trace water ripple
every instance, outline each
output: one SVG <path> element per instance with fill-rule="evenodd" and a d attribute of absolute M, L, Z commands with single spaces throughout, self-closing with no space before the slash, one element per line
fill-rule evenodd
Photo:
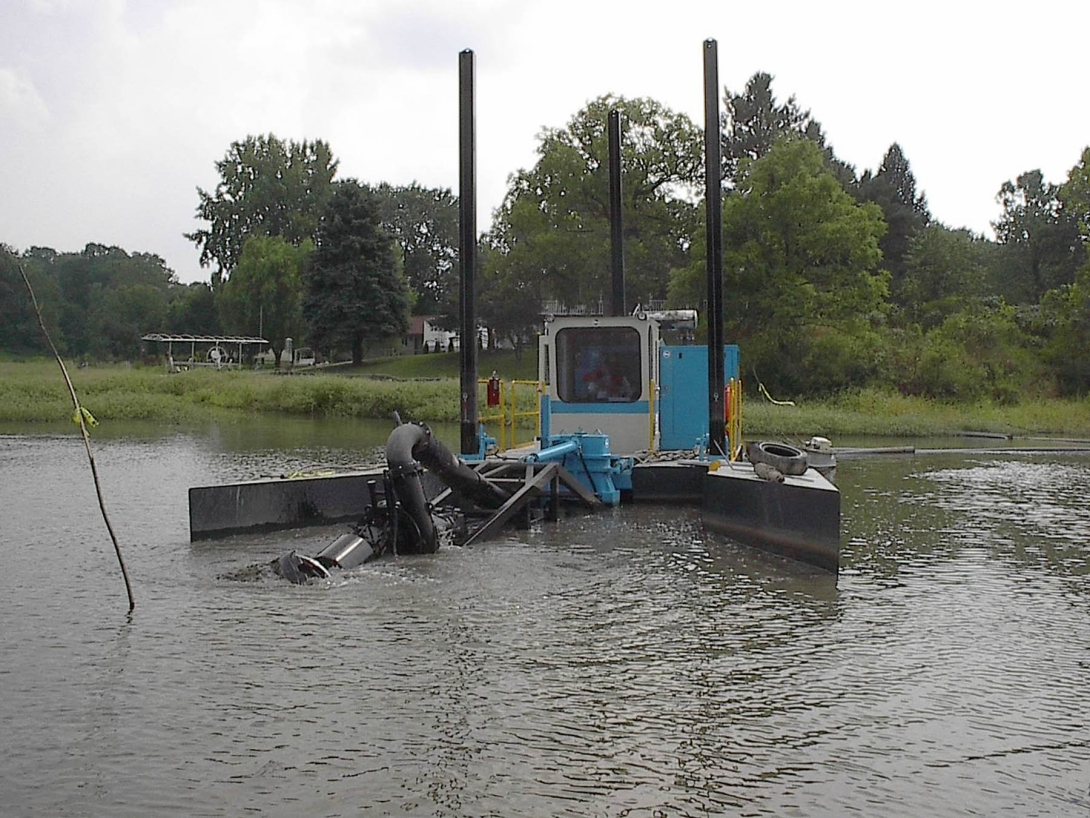
<path fill-rule="evenodd" d="M 6 632 L 0 643 L 0 748 L 6 803 L 16 814 L 85 815 L 520 815 L 1082 815 L 1088 810 L 1090 659 L 1086 551 L 1090 470 L 1085 460 L 974 458 L 844 464 L 844 569 L 838 579 L 765 557 L 702 530 L 696 512 L 638 507 L 565 520 L 476 546 L 368 565 L 309 586 L 288 586 L 262 567 L 291 547 L 314 551 L 338 532 L 320 529 L 189 545 L 178 487 L 218 475 L 217 457 L 183 437 L 161 446 L 110 443 L 103 457 L 120 528 L 129 534 L 139 605 L 131 621 L 117 611 L 120 591 L 107 549 L 88 532 L 95 497 L 74 486 L 61 503 L 19 485 L 60 486 L 80 461 L 65 441 L 0 445 L 16 483 L 5 483 L 4 545 L 13 553 L 49 554 L 50 561 L 9 559 L 1 603 Z M 258 453 L 242 469 L 256 472 L 288 461 Z"/>

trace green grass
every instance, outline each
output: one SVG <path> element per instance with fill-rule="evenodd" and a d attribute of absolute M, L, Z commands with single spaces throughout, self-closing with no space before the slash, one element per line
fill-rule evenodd
<path fill-rule="evenodd" d="M 389 418 L 396 409 L 403 417 L 438 422 L 453 422 L 458 420 L 458 382 L 454 378 L 428 381 L 394 381 L 316 373 L 307 377 L 278 375 L 270 372 L 195 370 L 171 375 L 158 368 L 91 367 L 69 371 L 81 403 L 100 420 L 147 419 L 179 423 L 225 414 L 279 413 L 305 416 Z M 72 416 L 71 401 L 56 362 L 41 361 L 25 363 L 0 363 L 0 422 L 55 422 Z"/>
<path fill-rule="evenodd" d="M 380 375 L 399 378 L 459 378 L 460 352 L 397 356 L 366 361 L 360 367 L 338 367 L 334 370 L 345 375 Z M 478 355 L 478 372 L 481 377 L 488 377 L 494 369 L 502 379 L 533 380 L 537 378 L 537 349 L 523 349 L 521 362 L 517 360 L 513 350 L 479 350 Z"/>
<path fill-rule="evenodd" d="M 926 437 L 971 432 L 983 432 L 1022 436 L 1036 434 L 1090 437 L 1090 400 L 1034 399 L 1013 406 L 988 403 L 954 404 L 869 389 L 847 393 L 833 399 L 818 401 L 800 401 L 796 406 L 778 406 L 748 394 L 743 410 L 744 428 L 747 434 L 798 436 L 818 433 L 828 436 Z"/>
<path fill-rule="evenodd" d="M 82 404 L 100 420 L 150 420 L 173 423 L 203 420 L 212 417 L 276 413 L 296 416 L 388 419 L 396 409 L 404 419 L 457 423 L 459 416 L 458 354 L 451 353 L 414 356 L 369 362 L 363 367 L 313 371 L 303 375 L 278 375 L 271 372 L 195 370 L 172 375 L 157 367 L 96 366 L 69 370 Z M 1028 400 L 1016 405 L 943 403 L 874 390 L 847 393 L 833 400 L 801 401 L 795 406 L 774 406 L 747 390 L 743 412 L 745 436 L 864 436 L 919 437 L 976 431 L 1021 435 L 1048 434 L 1090 438 L 1090 400 Z M 72 404 L 55 361 L 38 360 L 23 362 L 0 361 L 0 421 L 11 423 L 51 423 L 72 417 Z M 482 352 L 479 362 L 482 375 L 496 369 L 502 377 L 532 380 L 535 374 L 529 353 L 517 364 L 512 353 Z M 533 390 L 521 394 L 520 409 L 533 403 Z"/>

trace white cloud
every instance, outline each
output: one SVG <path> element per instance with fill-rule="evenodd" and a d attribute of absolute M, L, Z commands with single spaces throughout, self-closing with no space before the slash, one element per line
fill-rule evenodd
<path fill-rule="evenodd" d="M 13 123 L 18 127 L 32 132 L 39 129 L 49 120 L 49 110 L 31 80 L 21 71 L 9 68 L 0 68 L 0 122 Z"/>
<path fill-rule="evenodd" d="M 185 281 L 203 278 L 195 248 L 181 236 L 195 227 L 196 187 L 215 187 L 215 164 L 233 141 L 269 131 L 285 139 L 325 139 L 341 162 L 340 174 L 371 182 L 458 187 L 457 54 L 467 46 L 477 53 L 478 227 L 484 229 L 506 190 L 507 175 L 533 163 L 540 129 L 564 125 L 588 100 L 607 93 L 652 97 L 703 124 L 701 43 L 710 36 L 719 41 L 720 83 L 738 91 L 755 71 L 769 71 L 780 99 L 793 95 L 821 122 L 835 151 L 859 170 L 876 167 L 892 141 L 900 142 L 937 219 L 983 232 L 998 212 L 993 196 L 1003 181 L 1035 167 L 1059 182 L 1090 140 L 1080 99 L 1081 45 L 1075 0 L 1043 0 L 1027 15 L 980 14 L 933 0 L 897 8 L 834 0 L 816 12 L 812 4 L 786 0 L 772 10 L 681 0 L 667 4 L 631 0 L 623 6 L 585 1 L 519 2 L 512 0 L 392 0 L 264 0 L 260 3 L 216 0 L 14 0 L 0 29 L 0 176 L 11 193 L 0 200 L 1 241 L 23 248 L 37 243 L 71 251 L 92 240 L 162 254 Z"/>

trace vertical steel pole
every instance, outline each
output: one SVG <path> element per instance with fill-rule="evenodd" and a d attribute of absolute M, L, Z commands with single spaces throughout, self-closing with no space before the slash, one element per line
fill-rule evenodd
<path fill-rule="evenodd" d="M 724 405 L 725 372 L 723 356 L 723 267 L 721 158 L 717 44 L 713 38 L 704 42 L 705 137 L 706 183 L 707 282 L 709 403 L 709 452 L 726 455 Z"/>
<path fill-rule="evenodd" d="M 459 161 L 460 178 L 459 201 L 460 229 L 460 319 L 461 425 L 460 440 L 462 454 L 475 454 L 478 450 L 478 372 L 477 353 L 478 339 L 475 304 L 475 277 L 477 253 L 475 159 L 474 52 L 467 48 L 459 54 Z"/>
<path fill-rule="evenodd" d="M 619 110 L 611 110 L 608 119 L 609 169 L 609 196 L 610 204 L 612 283 L 611 316 L 624 316 L 627 312 L 625 297 L 624 226 L 623 227 L 620 116 Z"/>

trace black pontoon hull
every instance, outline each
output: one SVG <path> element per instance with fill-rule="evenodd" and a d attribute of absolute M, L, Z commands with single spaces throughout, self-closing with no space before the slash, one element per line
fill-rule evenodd
<path fill-rule="evenodd" d="M 773 482 L 759 478 L 748 464 L 736 464 L 707 472 L 704 481 L 702 520 L 706 528 L 758 549 L 803 562 L 836 573 L 839 565 L 840 517 L 840 495 L 838 490 L 815 469 L 809 469 L 802 476 L 785 477 L 783 482 Z"/>

